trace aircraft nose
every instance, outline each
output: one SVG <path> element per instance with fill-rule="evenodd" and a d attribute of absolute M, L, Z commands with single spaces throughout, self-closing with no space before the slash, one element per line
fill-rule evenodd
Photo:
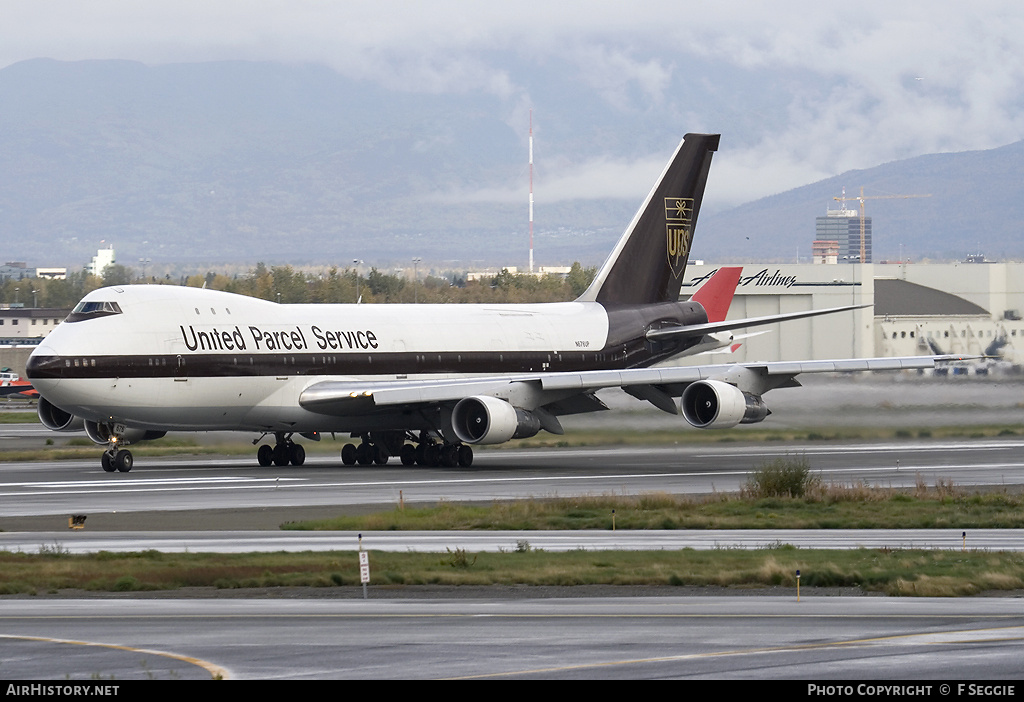
<path fill-rule="evenodd" d="M 26 376 L 32 382 L 34 386 L 39 387 L 40 382 L 51 387 L 55 386 L 63 375 L 63 363 L 61 358 L 53 348 L 46 344 L 41 344 L 31 354 L 26 365 Z"/>

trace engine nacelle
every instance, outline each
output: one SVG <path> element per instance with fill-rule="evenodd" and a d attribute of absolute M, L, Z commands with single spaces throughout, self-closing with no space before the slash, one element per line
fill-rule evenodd
<path fill-rule="evenodd" d="M 138 429 L 127 429 L 120 436 L 118 443 L 124 445 L 129 445 L 142 441 L 159 439 L 166 435 L 167 431 L 158 431 Z M 84 427 L 88 437 L 95 443 L 101 445 L 108 445 L 111 435 L 111 428 L 109 424 L 90 421 L 85 421 Z"/>
<path fill-rule="evenodd" d="M 540 419 L 529 411 L 517 408 L 506 402 L 497 398 L 486 396 L 467 397 L 457 403 L 452 413 L 452 427 L 457 437 L 463 442 L 469 444 L 499 444 L 514 438 L 526 438 L 536 435 L 541 428 Z"/>
<path fill-rule="evenodd" d="M 770 412 L 760 396 L 743 392 L 733 385 L 718 380 L 705 380 L 691 383 L 683 392 L 680 402 L 680 409 L 687 422 L 698 428 L 729 428 L 741 423 L 747 424 L 761 422 Z"/>
<path fill-rule="evenodd" d="M 83 420 L 57 407 L 49 402 L 44 398 L 40 398 L 37 407 L 37 414 L 41 423 L 45 428 L 55 431 L 69 432 L 74 431 L 80 431 L 83 427 Z"/>

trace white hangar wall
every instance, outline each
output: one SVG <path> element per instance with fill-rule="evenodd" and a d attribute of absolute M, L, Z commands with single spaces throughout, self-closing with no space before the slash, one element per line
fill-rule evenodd
<path fill-rule="evenodd" d="M 999 263 L 908 264 L 895 264 L 876 267 L 876 271 L 885 271 L 886 277 L 898 278 L 955 294 L 986 309 L 994 319 L 1002 319 L 1007 311 L 1019 317 L 1024 316 L 1024 263 L 1016 262 Z"/>
<path fill-rule="evenodd" d="M 728 317 L 732 319 L 848 305 L 872 305 L 863 309 L 734 332 L 740 341 L 741 345 L 735 353 L 715 353 L 682 360 L 688 364 L 910 355 L 931 354 L 937 345 L 943 353 L 980 353 L 1002 334 L 1006 337 L 1008 358 L 1020 363 L 1018 350 L 1024 348 L 1024 263 L 890 264 L 763 264 L 727 263 L 744 268 Z M 876 279 L 897 279 L 959 297 L 984 309 L 984 314 L 964 314 L 963 305 L 949 305 L 949 298 L 940 294 L 929 295 L 927 289 L 907 306 L 894 305 L 902 314 L 879 308 L 894 303 L 889 297 L 876 304 Z M 689 264 L 680 297 L 687 298 L 718 269 L 719 265 Z M 927 338 L 935 338 L 935 344 L 927 344 Z"/>

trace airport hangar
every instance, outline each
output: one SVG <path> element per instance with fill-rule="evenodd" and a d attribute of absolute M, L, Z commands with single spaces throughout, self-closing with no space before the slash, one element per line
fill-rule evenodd
<path fill-rule="evenodd" d="M 744 267 L 728 319 L 851 305 L 871 304 L 864 309 L 767 326 L 769 332 L 736 339 L 741 345 L 734 354 L 718 353 L 682 359 L 686 365 L 797 359 L 820 359 L 958 353 L 977 355 L 992 353 L 997 346 L 1004 360 L 1019 368 L 1024 361 L 1024 263 L 963 262 L 957 263 L 720 264 Z M 721 266 L 692 261 L 687 267 L 680 298 L 687 298 Z M 739 338 L 749 332 L 738 329 L 734 334 Z"/>

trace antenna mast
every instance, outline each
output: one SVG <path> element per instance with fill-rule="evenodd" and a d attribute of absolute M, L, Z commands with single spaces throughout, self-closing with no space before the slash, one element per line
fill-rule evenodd
<path fill-rule="evenodd" d="M 533 241 L 534 215 L 533 174 L 533 142 L 532 119 L 532 108 L 530 114 L 529 141 L 529 269 L 531 276 L 534 272 Z"/>

